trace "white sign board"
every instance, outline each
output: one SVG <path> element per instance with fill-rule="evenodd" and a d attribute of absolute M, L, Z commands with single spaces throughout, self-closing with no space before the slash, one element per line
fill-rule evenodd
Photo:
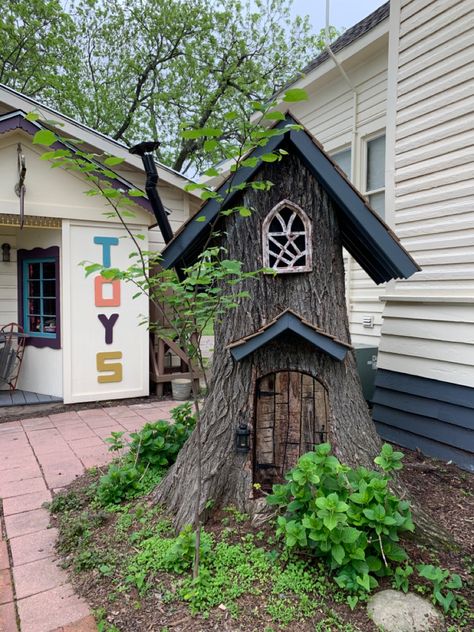
<path fill-rule="evenodd" d="M 86 225 L 66 221 L 63 226 L 63 301 L 62 305 L 64 361 L 64 403 L 144 396 L 149 392 L 148 343 L 149 338 L 147 326 L 140 323 L 148 317 L 148 301 L 145 295 L 133 298 L 137 291 L 136 285 L 120 280 L 108 280 L 97 272 L 87 276 L 81 262 L 98 263 L 106 267 L 125 269 L 134 261 L 128 256 L 137 249 L 123 228 L 104 224 Z M 147 234 L 146 228 L 142 227 L 134 231 Z M 147 244 L 146 239 L 139 244 L 146 250 Z"/>

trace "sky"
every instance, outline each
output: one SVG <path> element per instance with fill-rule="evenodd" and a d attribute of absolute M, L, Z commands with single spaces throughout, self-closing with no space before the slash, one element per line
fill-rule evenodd
<path fill-rule="evenodd" d="M 337 28 L 345 27 L 347 29 L 368 15 L 384 3 L 384 0 L 331 0 L 330 4 L 329 19 L 329 23 Z M 326 0 L 293 0 L 293 5 L 292 12 L 294 16 L 299 15 L 309 15 L 314 30 L 317 34 L 325 25 Z"/>

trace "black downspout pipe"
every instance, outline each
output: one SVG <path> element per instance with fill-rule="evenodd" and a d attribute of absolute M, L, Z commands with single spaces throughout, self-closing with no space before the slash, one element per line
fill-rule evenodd
<path fill-rule="evenodd" d="M 158 141 L 145 141 L 130 148 L 129 153 L 141 156 L 144 168 L 147 176 L 145 190 L 149 200 L 165 243 L 167 244 L 173 239 L 173 232 L 165 210 L 157 190 L 158 179 L 159 179 L 155 161 L 152 152 L 156 150 L 160 144 Z"/>

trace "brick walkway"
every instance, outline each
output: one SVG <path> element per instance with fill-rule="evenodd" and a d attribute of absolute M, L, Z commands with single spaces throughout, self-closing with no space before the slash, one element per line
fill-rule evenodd
<path fill-rule="evenodd" d="M 89 467 L 104 465 L 112 458 L 103 440 L 113 431 L 134 431 L 142 427 L 146 422 L 169 418 L 170 409 L 176 406 L 176 401 L 74 411 L 0 424 L 0 497 L 3 503 L 0 549 L 0 632 L 93 632 L 97 629 L 88 605 L 75 594 L 65 571 L 57 566 L 54 548 L 56 530 L 49 527 L 49 513 L 41 505 L 52 498 L 52 493 L 67 485 Z"/>

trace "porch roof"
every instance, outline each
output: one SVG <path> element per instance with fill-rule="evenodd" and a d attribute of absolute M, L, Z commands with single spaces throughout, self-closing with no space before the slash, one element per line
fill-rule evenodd
<path fill-rule="evenodd" d="M 20 110 L 16 110 L 0 116 L 0 134 L 20 129 L 32 137 L 40 130 L 49 128 L 37 121 L 32 121 L 28 120 L 26 113 Z M 109 167 L 105 167 L 98 161 L 90 159 L 91 163 L 97 165 L 97 169 L 106 169 L 113 172 L 115 175 L 109 178 L 104 177 L 114 189 L 123 190 L 131 202 L 140 206 L 154 217 L 155 215 L 152 206 L 144 192 L 142 197 L 128 196 L 128 192 L 132 189 L 138 189 L 135 185 L 117 174 Z M 57 141 L 50 147 L 53 149 L 67 149 L 74 153 L 79 150 L 71 143 L 63 141 Z"/>

